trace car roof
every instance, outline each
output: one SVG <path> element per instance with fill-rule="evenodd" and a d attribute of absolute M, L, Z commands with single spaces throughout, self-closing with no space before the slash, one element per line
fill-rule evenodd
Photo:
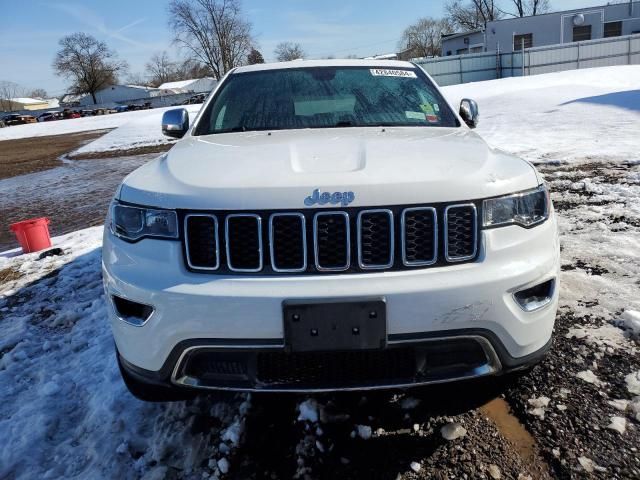
<path fill-rule="evenodd" d="M 410 62 L 393 60 L 359 59 L 334 59 L 330 60 L 295 60 L 287 62 L 282 62 L 258 64 L 240 67 L 233 70 L 232 74 L 259 71 L 303 68 L 326 67 L 352 67 L 375 68 L 415 68 L 415 65 Z"/>

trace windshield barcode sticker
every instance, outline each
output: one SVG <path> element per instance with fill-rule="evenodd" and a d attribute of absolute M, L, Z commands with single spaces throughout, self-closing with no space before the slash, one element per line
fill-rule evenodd
<path fill-rule="evenodd" d="M 371 74 L 374 76 L 402 77 L 407 78 L 417 78 L 415 72 L 408 70 L 386 69 L 370 69 Z"/>

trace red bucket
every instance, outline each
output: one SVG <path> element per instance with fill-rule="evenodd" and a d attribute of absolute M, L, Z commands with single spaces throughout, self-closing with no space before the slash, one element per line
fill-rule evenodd
<path fill-rule="evenodd" d="M 42 217 L 14 223 L 10 225 L 10 230 L 14 232 L 21 246 L 24 253 L 30 253 L 39 251 L 51 247 L 51 241 L 48 226 L 50 222 L 48 218 Z"/>

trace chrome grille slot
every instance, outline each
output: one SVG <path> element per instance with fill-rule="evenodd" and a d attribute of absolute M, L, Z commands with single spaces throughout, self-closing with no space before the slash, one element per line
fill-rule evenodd
<path fill-rule="evenodd" d="M 260 216 L 253 214 L 229 214 L 225 220 L 225 238 L 227 262 L 229 270 L 236 272 L 257 272 L 262 270 L 263 264 L 262 241 L 261 220 Z"/>
<path fill-rule="evenodd" d="M 350 265 L 350 232 L 349 217 L 346 212 L 320 212 L 315 214 L 314 219 L 314 246 L 315 266 L 318 271 L 343 271 L 349 269 Z"/>
<path fill-rule="evenodd" d="M 401 223 L 402 229 L 402 252 L 404 265 L 409 266 L 424 266 L 433 264 L 437 261 L 438 249 L 438 235 L 437 216 L 436 209 L 432 207 L 418 207 L 405 209 L 402 213 Z"/>
<path fill-rule="evenodd" d="M 474 202 L 468 203 L 371 207 L 349 207 L 333 210 L 320 208 L 293 210 L 221 211 L 180 211 L 183 228 L 183 248 L 187 269 L 199 273 L 245 274 L 258 273 L 265 275 L 320 274 L 330 272 L 338 272 L 346 274 L 406 270 L 474 261 L 478 257 L 481 212 Z"/>
<path fill-rule="evenodd" d="M 367 269 L 383 269 L 390 268 L 394 262 L 394 231 L 393 214 L 390 210 L 382 209 L 364 210 L 359 213 L 357 221 L 358 231 L 358 261 L 360 268 Z"/>
<path fill-rule="evenodd" d="M 477 214 L 475 204 L 460 204 L 458 205 L 451 205 L 445 208 L 444 224 L 445 242 L 445 257 L 448 262 L 458 262 L 471 259 L 475 257 L 477 248 Z"/>
<path fill-rule="evenodd" d="M 307 264 L 306 225 L 304 214 L 296 213 L 278 213 L 270 215 L 269 224 L 269 237 L 270 253 L 272 269 L 276 272 L 301 272 L 306 270 Z"/>
<path fill-rule="evenodd" d="M 185 245 L 186 256 L 189 267 L 200 270 L 216 270 L 219 268 L 220 260 L 218 236 L 218 223 L 217 219 L 214 215 L 200 214 L 190 214 L 185 217 L 184 224 L 185 236 L 186 240 Z"/>

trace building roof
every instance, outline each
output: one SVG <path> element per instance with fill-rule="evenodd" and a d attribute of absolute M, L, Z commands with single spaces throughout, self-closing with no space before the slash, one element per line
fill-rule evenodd
<path fill-rule="evenodd" d="M 480 29 L 474 29 L 476 30 L 465 31 L 467 32 L 462 32 L 447 34 L 442 35 L 442 39 L 444 40 L 448 40 L 464 36 L 472 35 L 473 34 L 480 33 L 484 30 Z"/>
<path fill-rule="evenodd" d="M 135 85 L 131 84 L 127 84 L 125 85 L 111 85 L 114 86 L 119 86 L 131 88 L 146 90 L 157 90 L 157 88 L 147 86 Z M 109 88 L 111 87 L 107 87 L 105 88 Z"/>
<path fill-rule="evenodd" d="M 207 80 L 211 81 L 215 79 L 208 77 L 193 79 L 189 79 L 180 81 L 170 82 L 166 82 L 162 84 L 157 88 L 161 89 L 184 89 L 193 84 L 201 80 Z"/>
<path fill-rule="evenodd" d="M 47 100 L 41 100 L 30 98 L 22 97 L 18 97 L 20 98 L 14 98 L 8 99 L 11 101 L 15 103 L 26 104 L 24 105 L 35 104 L 44 104 L 48 103 Z"/>
<path fill-rule="evenodd" d="M 287 62 L 282 62 L 259 64 L 244 66 L 233 70 L 234 73 L 243 73 L 257 71 L 299 68 L 322 67 L 356 67 L 387 68 L 416 68 L 413 64 L 405 61 L 389 60 L 361 59 L 332 59 L 330 60 L 295 60 Z"/>

